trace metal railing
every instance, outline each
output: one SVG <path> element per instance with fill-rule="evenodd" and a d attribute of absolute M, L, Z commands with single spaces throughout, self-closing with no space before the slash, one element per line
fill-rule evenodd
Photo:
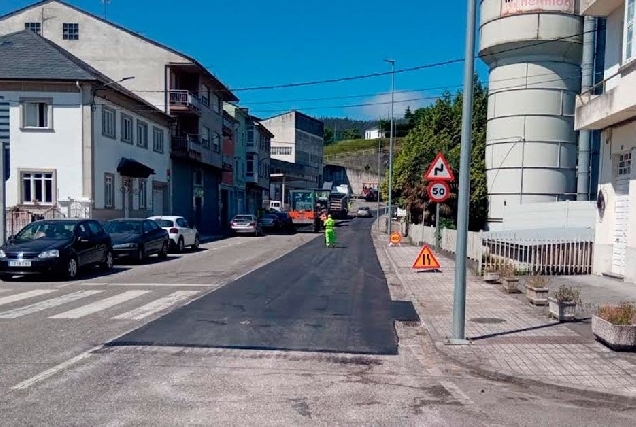
<path fill-rule="evenodd" d="M 197 96 L 193 93 L 188 90 L 170 90 L 169 95 L 170 105 L 184 106 L 199 111 L 201 110 L 201 102 Z"/>

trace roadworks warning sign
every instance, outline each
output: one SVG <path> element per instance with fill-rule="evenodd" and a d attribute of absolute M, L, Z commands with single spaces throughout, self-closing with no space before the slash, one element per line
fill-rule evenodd
<path fill-rule="evenodd" d="M 431 249 L 428 245 L 422 246 L 422 248 L 412 267 L 414 269 L 433 269 L 438 270 L 441 266 Z"/>

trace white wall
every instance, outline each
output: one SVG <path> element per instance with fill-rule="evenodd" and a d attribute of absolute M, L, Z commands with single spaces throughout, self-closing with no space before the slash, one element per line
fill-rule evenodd
<path fill-rule="evenodd" d="M 292 113 L 288 113 L 267 119 L 261 122 L 274 136 L 271 141 L 271 147 L 291 147 L 292 151 L 291 155 L 280 155 L 272 154 L 271 158 L 292 163 L 297 162 L 296 151 L 296 136 L 294 114 Z"/>
<path fill-rule="evenodd" d="M 17 170 L 40 169 L 55 169 L 56 187 L 55 195 L 57 200 L 72 198 L 78 199 L 82 197 L 82 175 L 81 171 L 82 159 L 81 97 L 80 93 L 42 92 L 0 92 L 11 104 L 10 111 L 10 163 L 11 175 L 6 184 L 6 202 L 8 207 L 15 206 L 20 200 L 20 178 Z M 53 115 L 52 130 L 21 130 L 21 110 L 19 102 L 20 98 L 30 98 L 50 98 L 53 105 Z"/>
<path fill-rule="evenodd" d="M 620 80 L 620 75 L 615 75 L 622 63 L 623 40 L 624 7 L 622 4 L 621 7 L 614 11 L 611 15 L 607 17 L 606 26 L 606 42 L 604 63 L 604 79 L 612 78 L 606 84 L 606 90 L 610 90 L 616 86 Z"/>
<path fill-rule="evenodd" d="M 148 176 L 146 190 L 147 211 L 152 209 L 152 180 L 167 184 L 170 165 L 170 134 L 168 128 L 149 120 L 121 107 L 115 105 L 98 97 L 96 101 L 97 106 L 94 112 L 94 123 L 95 193 L 94 197 L 96 209 L 104 209 L 104 173 L 111 173 L 115 175 L 115 209 L 123 209 L 123 196 L 119 189 L 122 185 L 122 178 L 117 171 L 117 167 L 122 157 L 130 158 L 146 165 L 154 170 L 156 174 Z M 116 138 L 114 139 L 102 135 L 102 108 L 101 104 L 105 104 L 116 110 Z M 132 144 L 121 141 L 121 116 L 122 112 L 133 118 L 133 131 L 134 139 Z M 144 148 L 137 145 L 136 123 L 138 119 L 148 124 L 148 149 Z M 161 128 L 164 133 L 163 146 L 163 153 L 153 152 L 153 130 L 155 126 Z M 133 210 L 139 209 L 139 199 L 138 195 L 133 195 Z M 134 189 L 138 189 L 138 180 L 134 180 Z"/>

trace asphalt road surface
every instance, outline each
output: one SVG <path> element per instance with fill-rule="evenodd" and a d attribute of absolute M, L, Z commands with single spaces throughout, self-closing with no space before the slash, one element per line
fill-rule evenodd
<path fill-rule="evenodd" d="M 324 249 L 322 237 L 311 234 L 230 239 L 204 245 L 203 250 L 143 266 L 120 266 L 116 274 L 90 277 L 75 283 L 25 281 L 0 284 L 0 426 L 48 425 L 109 426 L 147 425 L 158 426 L 193 425 L 323 425 L 532 426 L 543 425 L 636 426 L 636 404 L 627 402 L 612 402 L 535 387 L 524 387 L 477 378 L 438 356 L 418 322 L 391 321 L 412 319 L 407 300 L 408 296 L 394 276 L 383 277 L 369 239 L 369 220 L 355 219 L 338 229 L 342 248 Z M 327 266 L 345 266 L 341 276 Z M 177 327 L 179 322 L 186 322 L 188 327 Z"/>

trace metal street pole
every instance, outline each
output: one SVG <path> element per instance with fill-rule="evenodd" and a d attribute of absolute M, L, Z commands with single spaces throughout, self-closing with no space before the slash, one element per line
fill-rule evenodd
<path fill-rule="evenodd" d="M 381 138 L 378 138 L 378 153 L 377 176 L 377 212 L 376 214 L 377 218 L 376 223 L 378 232 L 380 229 L 380 219 L 379 221 L 380 215 L 380 179 L 381 157 L 381 142 L 382 142 Z M 381 121 L 380 126 L 381 128 Z"/>
<path fill-rule="evenodd" d="M 391 89 L 390 126 L 389 158 L 388 188 L 388 215 L 387 234 L 390 236 L 392 232 L 392 190 L 393 168 L 393 156 L 394 122 L 394 102 L 395 80 L 395 60 L 384 60 L 391 64 L 391 74 L 392 78 Z"/>
<path fill-rule="evenodd" d="M 475 32 L 476 10 L 476 0 L 467 0 L 467 13 L 463 93 L 463 100 L 459 178 L 457 226 L 456 262 L 453 314 L 453 334 L 449 344 L 466 344 L 465 334 L 466 286 L 466 266 L 469 205 L 470 179 L 470 167 L 472 127 L 474 68 Z"/>
<path fill-rule="evenodd" d="M 435 224 L 435 237 L 436 247 L 439 251 L 440 247 L 440 238 L 441 236 L 439 226 L 440 205 L 440 203 L 436 203 Z"/>

